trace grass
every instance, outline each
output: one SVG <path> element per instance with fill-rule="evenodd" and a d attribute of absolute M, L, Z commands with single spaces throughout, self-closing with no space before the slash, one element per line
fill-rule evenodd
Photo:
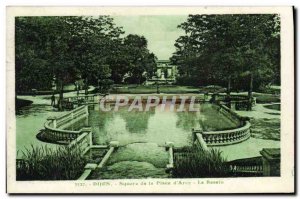
<path fill-rule="evenodd" d="M 259 93 L 254 93 L 254 95 L 252 96 L 256 97 L 256 102 L 259 103 L 269 103 L 280 102 L 280 96 L 276 95 L 266 94 L 261 93 L 257 94 Z"/>
<path fill-rule="evenodd" d="M 262 119 L 252 119 L 250 120 L 251 124 L 251 136 L 255 138 L 262 139 L 271 140 L 275 140 L 279 141 L 280 139 L 281 134 L 280 133 L 280 119 L 274 119 L 276 118 L 270 119 L 264 118 Z"/>
<path fill-rule="evenodd" d="M 222 157 L 221 151 L 216 149 L 212 149 L 208 152 L 203 151 L 200 147 L 193 147 L 191 148 L 186 148 L 181 152 L 174 153 L 174 164 L 173 177 L 178 178 L 189 178 L 212 177 L 225 177 L 229 176 L 229 169 L 226 163 L 226 159 Z"/>
<path fill-rule="evenodd" d="M 155 93 L 157 92 L 157 88 L 156 85 L 124 85 L 122 86 L 113 88 L 111 92 L 111 93 L 116 94 L 146 94 Z M 159 88 L 160 93 L 170 93 L 174 94 L 193 93 L 199 93 L 199 88 L 190 86 L 186 86 L 168 85 L 160 85 Z"/>
<path fill-rule="evenodd" d="M 60 146 L 55 149 L 51 149 L 46 147 L 36 147 L 32 146 L 32 148 L 22 152 L 23 154 L 21 164 L 17 164 L 17 171 L 16 175 L 18 180 L 74 180 L 78 178 L 83 172 L 86 161 L 81 154 L 81 150 L 71 150 L 65 146 Z"/>
<path fill-rule="evenodd" d="M 131 84 L 127 85 L 115 85 L 115 86 L 111 91 L 112 94 L 147 94 L 156 93 L 157 89 L 156 85 L 134 85 Z M 205 88 L 191 86 L 171 85 L 160 85 L 159 88 L 160 93 L 175 94 L 179 94 L 194 93 L 199 94 L 202 89 L 202 93 L 208 91 L 212 92 L 210 91 L 212 90 L 205 90 Z M 265 103 L 280 102 L 280 97 L 278 94 L 258 93 L 253 93 L 254 97 L 256 97 L 257 104 L 258 103 Z M 223 91 L 224 93 L 224 88 Z"/>
<path fill-rule="evenodd" d="M 264 107 L 269 109 L 276 110 L 280 111 L 281 107 L 281 105 L 279 104 L 273 104 L 271 105 L 265 105 Z"/>

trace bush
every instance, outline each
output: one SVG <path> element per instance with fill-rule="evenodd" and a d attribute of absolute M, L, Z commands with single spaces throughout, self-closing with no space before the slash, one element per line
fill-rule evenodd
<path fill-rule="evenodd" d="M 174 164 L 173 177 L 178 178 L 188 178 L 211 177 L 224 177 L 229 176 L 229 169 L 226 163 L 226 159 L 223 158 L 220 150 L 212 149 L 208 152 L 203 151 L 200 147 L 194 147 L 192 148 L 187 148 L 182 152 L 174 153 Z"/>
<path fill-rule="evenodd" d="M 17 180 L 74 180 L 78 178 L 82 173 L 87 162 L 81 153 L 80 149 L 70 150 L 68 147 L 64 146 L 57 147 L 56 149 L 52 149 L 45 147 L 34 147 L 32 146 L 31 150 L 27 148 L 23 155 L 22 160 L 17 160 L 17 173 L 16 171 Z"/>
<path fill-rule="evenodd" d="M 192 86 L 198 86 L 200 85 L 199 78 L 200 77 L 194 77 L 196 76 L 191 77 L 187 76 L 178 76 L 176 82 L 178 83 L 176 83 L 177 85 Z"/>

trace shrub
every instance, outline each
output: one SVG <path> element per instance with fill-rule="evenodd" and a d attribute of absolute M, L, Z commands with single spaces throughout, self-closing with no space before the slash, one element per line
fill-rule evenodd
<path fill-rule="evenodd" d="M 229 169 L 226 163 L 226 159 L 223 158 L 220 150 L 212 149 L 208 152 L 203 151 L 200 147 L 194 147 L 192 148 L 187 148 L 182 152 L 174 153 L 174 164 L 173 177 L 178 178 L 188 178 L 211 177 L 224 177 L 229 176 Z"/>
<path fill-rule="evenodd" d="M 22 160 L 17 160 L 17 171 L 16 175 L 18 180 L 73 180 L 78 178 L 82 174 L 84 167 L 87 162 L 81 153 L 79 149 L 72 150 L 65 146 L 60 146 L 55 149 L 51 149 L 46 147 L 33 147 L 33 145 L 31 149 L 27 149 L 23 151 L 23 155 Z"/>

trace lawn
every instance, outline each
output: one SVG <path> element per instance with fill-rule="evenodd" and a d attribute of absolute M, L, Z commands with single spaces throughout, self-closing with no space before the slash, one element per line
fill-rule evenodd
<path fill-rule="evenodd" d="M 256 102 L 259 103 L 273 103 L 277 102 L 276 103 L 280 102 L 280 96 L 278 95 L 267 94 L 259 93 L 254 93 L 254 95 L 252 96 L 256 97 Z"/>
<path fill-rule="evenodd" d="M 124 85 L 120 86 L 115 86 L 111 91 L 111 93 L 116 94 L 148 94 L 155 93 L 157 92 L 157 88 L 156 85 Z M 170 93 L 179 94 L 188 93 L 199 93 L 199 88 L 191 86 L 186 86 L 168 85 L 160 85 L 159 88 L 160 93 Z"/>
<path fill-rule="evenodd" d="M 115 85 L 111 91 L 112 94 L 147 94 L 156 93 L 157 89 L 156 85 L 134 85 L 130 84 L 132 85 Z M 173 94 L 177 94 L 196 93 L 200 93 L 200 88 L 198 87 L 190 86 L 170 85 L 160 85 L 159 88 L 160 93 Z M 254 92 L 253 95 L 258 103 L 269 103 L 280 102 L 280 95 L 261 93 Z M 239 93 L 237 94 L 247 95 L 246 91 L 245 93 Z"/>
<path fill-rule="evenodd" d="M 274 140 L 279 141 L 280 139 L 280 119 L 269 119 L 265 118 L 261 119 L 256 119 L 252 118 L 250 122 L 251 122 L 251 136 L 255 138 L 270 140 Z"/>

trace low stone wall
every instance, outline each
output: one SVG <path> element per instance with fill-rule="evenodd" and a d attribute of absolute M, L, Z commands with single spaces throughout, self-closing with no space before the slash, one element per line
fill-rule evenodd
<path fill-rule="evenodd" d="M 239 159 L 227 162 L 227 164 L 229 167 L 231 173 L 235 176 L 280 176 L 280 160 L 281 162 L 280 153 L 280 148 L 263 148 L 260 152 L 261 156 L 248 158 Z"/>
<path fill-rule="evenodd" d="M 198 134 L 199 132 L 202 136 L 204 141 L 206 142 L 207 146 L 213 146 L 228 145 L 238 143 L 243 141 L 249 138 L 250 136 L 250 122 L 246 121 L 244 126 L 243 126 L 239 128 L 229 130 L 217 131 L 212 131 L 204 132 L 200 130 L 193 130 L 193 133 Z"/>
<path fill-rule="evenodd" d="M 98 95 L 80 95 L 76 96 L 64 98 L 69 102 L 71 103 L 75 106 L 78 106 L 91 104 L 95 104 L 99 103 L 100 96 Z"/>
<path fill-rule="evenodd" d="M 234 176 L 262 176 L 263 174 L 263 165 L 262 158 L 260 155 L 259 157 L 255 157 L 239 159 L 227 162 L 228 167 L 229 165 L 230 173 Z"/>
<path fill-rule="evenodd" d="M 259 153 L 262 155 L 263 169 L 263 175 L 266 176 L 280 176 L 281 172 L 280 171 L 281 157 L 280 148 L 265 148 Z"/>
<path fill-rule="evenodd" d="M 86 180 L 94 170 L 103 168 L 112 154 L 119 146 L 119 142 L 117 141 L 111 141 L 110 144 L 109 149 L 105 155 L 101 160 L 99 163 L 100 164 L 94 163 L 90 163 L 86 164 L 85 169 L 84 167 L 84 172 L 82 174 L 77 180 Z"/>
<path fill-rule="evenodd" d="M 214 102 L 218 103 L 219 104 L 223 104 L 227 106 L 231 109 L 236 110 L 248 110 L 249 106 L 248 108 L 249 103 L 249 99 L 247 95 L 230 95 L 230 98 L 228 98 L 226 94 L 219 94 L 215 95 L 215 99 Z M 252 107 L 256 105 L 256 99 L 257 98 L 253 97 L 251 99 L 251 105 Z"/>
<path fill-rule="evenodd" d="M 238 126 L 242 126 L 244 124 L 243 121 L 244 123 L 244 118 L 241 117 L 236 113 L 226 106 L 222 104 L 217 104 L 217 106 L 213 106 L 213 108 L 217 109 L 218 112 L 222 114 L 227 118 L 232 121 L 232 122 Z"/>
<path fill-rule="evenodd" d="M 250 129 L 251 125 L 249 121 L 248 122 L 246 118 L 241 117 L 236 113 L 234 112 L 224 105 L 221 104 L 215 107 L 221 114 L 222 114 L 233 122 L 239 127 L 235 129 L 226 130 L 214 131 L 204 131 L 201 129 L 197 130 L 193 129 L 194 138 L 197 134 L 201 134 L 201 135 L 207 146 L 213 146 L 228 145 L 238 143 L 243 141 L 249 138 L 250 136 Z"/>
<path fill-rule="evenodd" d="M 87 127 L 88 128 L 83 128 L 79 131 L 81 131 L 81 135 L 79 136 L 68 144 L 68 147 L 72 150 L 79 150 L 81 153 L 83 155 L 87 153 L 93 145 L 92 140 L 92 132 L 91 128 Z"/>
<path fill-rule="evenodd" d="M 42 141 L 57 142 L 70 142 L 75 139 L 80 135 L 82 134 L 82 130 L 70 130 L 69 128 L 74 124 L 77 122 L 87 118 L 88 116 L 88 106 L 81 106 L 61 116 L 57 117 L 49 117 L 44 125 L 44 130 L 43 135 L 39 137 L 45 140 Z"/>

